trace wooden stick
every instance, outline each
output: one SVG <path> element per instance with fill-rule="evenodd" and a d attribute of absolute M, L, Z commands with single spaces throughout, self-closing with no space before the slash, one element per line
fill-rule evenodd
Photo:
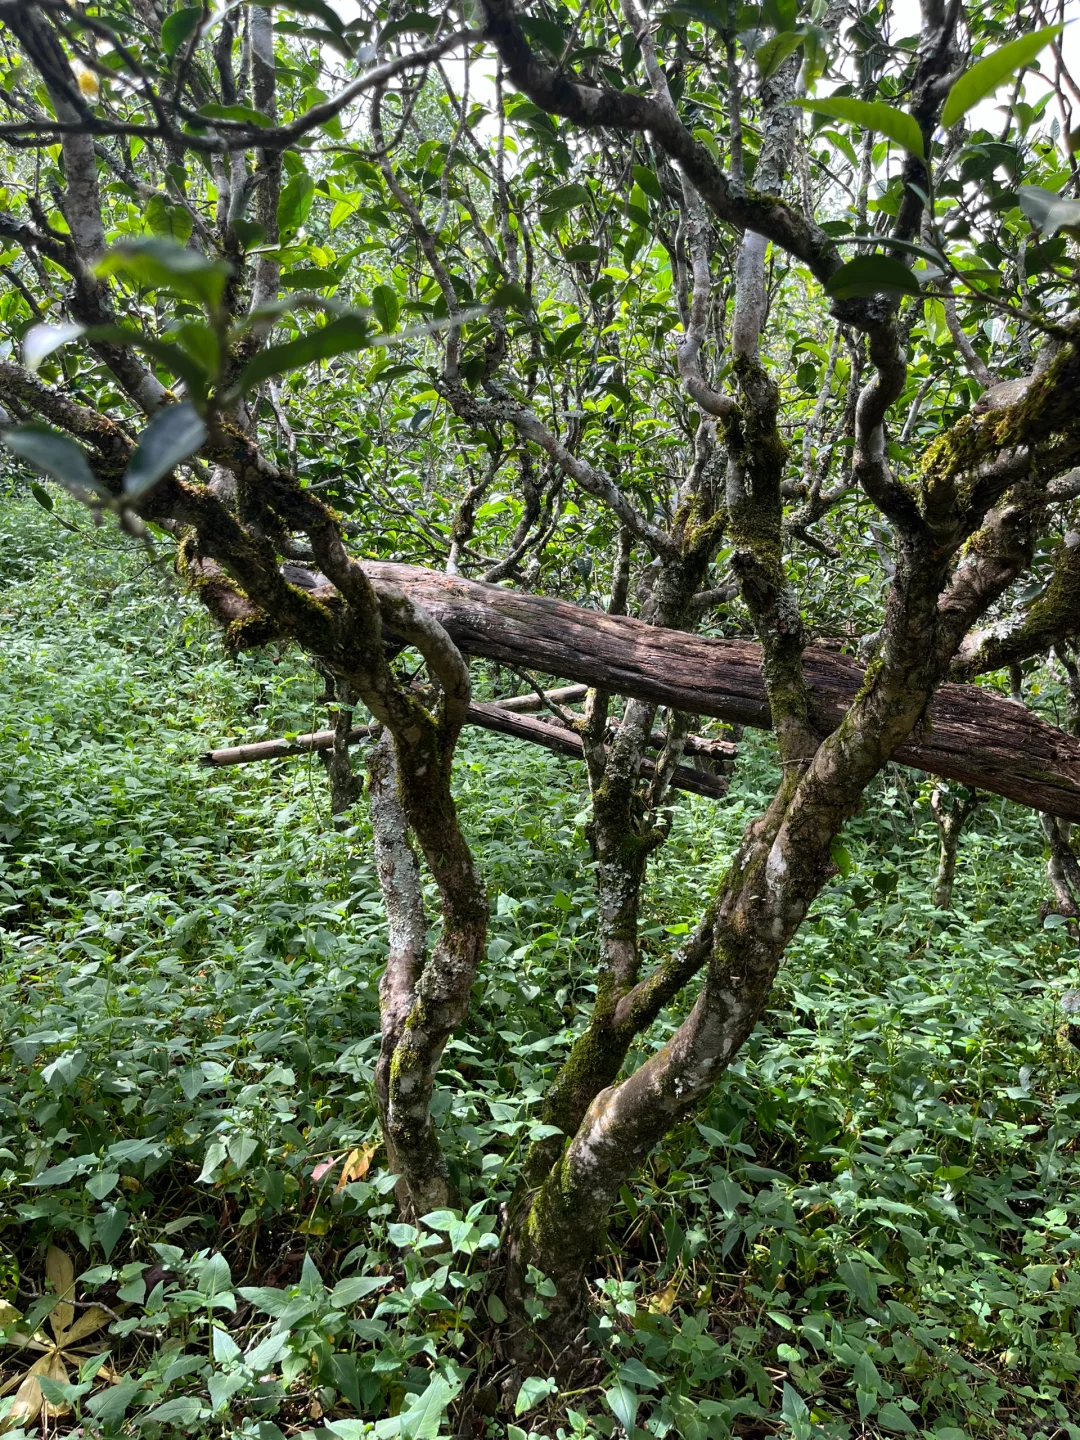
<path fill-rule="evenodd" d="M 582 741 L 576 733 L 557 724 L 514 713 L 501 704 L 471 704 L 468 711 L 468 723 L 533 743 L 577 759 L 583 758 Z M 204 752 L 199 761 L 203 766 L 216 767 L 262 762 L 332 749 L 334 741 L 334 731 L 322 731 L 286 739 L 277 739 Z M 674 788 L 717 798 L 727 793 L 729 783 L 726 777 L 695 770 L 689 766 L 678 766 L 671 781 Z M 348 732 L 348 743 L 354 744 L 369 737 L 372 727 L 359 725 Z M 655 774 L 655 763 L 645 757 L 640 764 L 640 773 L 647 777 Z"/>
<path fill-rule="evenodd" d="M 522 695 L 502 698 L 492 703 L 504 710 L 516 713 L 531 713 L 542 709 L 539 697 L 535 694 L 528 693 Z M 548 690 L 544 692 L 548 699 L 558 704 L 572 704 L 584 699 L 590 687 L 582 683 Z"/>

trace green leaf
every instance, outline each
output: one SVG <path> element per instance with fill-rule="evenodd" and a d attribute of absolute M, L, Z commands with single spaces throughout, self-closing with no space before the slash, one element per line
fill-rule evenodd
<path fill-rule="evenodd" d="M 142 1387 L 141 1382 L 127 1375 L 117 1384 L 106 1388 L 90 1398 L 86 1403 L 86 1408 L 102 1425 L 111 1426 L 123 1418 L 136 1395 Z"/>
<path fill-rule="evenodd" d="M 224 1256 L 216 1252 L 206 1260 L 200 1275 L 197 1286 L 199 1293 L 210 1299 L 232 1290 L 232 1280 L 230 1268 Z"/>
<path fill-rule="evenodd" d="M 911 153 L 923 159 L 925 155 L 923 137 L 917 122 L 910 114 L 879 101 L 870 102 L 848 97 L 792 101 L 792 103 L 805 110 L 832 118 L 846 121 L 890 138 Z"/>
<path fill-rule="evenodd" d="M 384 1277 L 368 1275 L 348 1278 L 339 1282 L 334 1288 L 330 1297 L 330 1304 L 336 1308 L 345 1308 L 386 1285 L 389 1281 Z"/>
<path fill-rule="evenodd" d="M 57 1380 L 49 1376 L 42 1374 L 37 1378 L 40 1388 L 47 1402 L 54 1405 L 72 1405 L 85 1393 L 91 1388 L 89 1382 L 82 1385 L 73 1385 L 67 1382 Z"/>
<path fill-rule="evenodd" d="M 98 482 L 91 470 L 85 452 L 72 440 L 47 426 L 35 423 L 29 423 L 8 429 L 1 437 L 4 443 L 17 457 L 80 497 L 95 493 L 104 496 L 109 494 Z"/>
<path fill-rule="evenodd" d="M 566 48 L 567 36 L 559 25 L 547 18 L 522 16 L 518 21 L 529 39 L 538 43 L 556 60 L 560 61 Z"/>
<path fill-rule="evenodd" d="M 102 277 L 121 274 L 151 289 L 164 289 L 212 308 L 219 304 L 232 267 L 226 262 L 211 260 L 201 253 L 183 247 L 172 241 L 155 237 L 123 242 L 108 250 L 94 269 Z"/>
<path fill-rule="evenodd" d="M 662 189 L 656 175 L 652 169 L 639 165 L 633 165 L 633 179 L 643 192 L 655 201 L 662 202 L 664 198 Z"/>
<path fill-rule="evenodd" d="M 1080 201 L 1061 197 L 1054 192 L 1038 186 L 1026 185 L 1020 187 L 1017 192 L 1022 212 L 1047 236 L 1051 237 L 1064 227 L 1080 227 Z"/>
<path fill-rule="evenodd" d="M 65 1184 L 73 1178 L 91 1168 L 94 1162 L 93 1156 L 87 1155 L 71 1157 L 38 1173 L 27 1183 L 38 1187 Z"/>
<path fill-rule="evenodd" d="M 181 1396 L 157 1406 L 137 1418 L 140 1424 L 150 1422 L 158 1424 L 170 1422 L 181 1428 L 192 1425 L 198 1418 L 202 1408 L 199 1400 L 193 1396 Z"/>
<path fill-rule="evenodd" d="M 1061 31 L 1062 26 L 1050 26 L 1021 37 L 1005 45 L 982 59 L 962 75 L 951 87 L 942 112 L 941 123 L 946 129 L 954 125 L 970 110 L 1018 71 L 1027 66 Z"/>
<path fill-rule="evenodd" d="M 94 1199 L 101 1201 L 115 1188 L 119 1179 L 119 1171 L 102 1171 L 93 1175 L 87 1180 L 85 1188 Z"/>
<path fill-rule="evenodd" d="M 369 343 L 368 323 L 362 316 L 349 314 L 337 317 L 326 325 L 288 342 L 262 350 L 245 368 L 238 382 L 238 387 L 242 393 L 270 376 L 284 373 L 318 361 L 363 348 Z"/>
<path fill-rule="evenodd" d="M 238 1172 L 242 1171 L 258 1148 L 258 1141 L 256 1137 L 244 1132 L 237 1131 L 231 1136 L 228 1143 L 228 1151 L 229 1157 Z"/>
<path fill-rule="evenodd" d="M 95 1216 L 94 1227 L 95 1234 L 102 1247 L 106 1259 L 109 1259 L 117 1243 L 127 1227 L 129 1215 L 121 1205 L 111 1205 Z"/>
<path fill-rule="evenodd" d="M 896 1403 L 888 1402 L 880 1407 L 875 1418 L 875 1423 L 882 1428 L 896 1433 L 911 1434 L 917 1434 L 918 1430 L 906 1413 Z"/>
<path fill-rule="evenodd" d="M 647 1367 L 640 1361 L 632 1357 L 623 1363 L 619 1368 L 618 1375 L 620 1379 L 631 1385 L 636 1385 L 649 1390 L 657 1389 L 662 1385 L 661 1377 Z"/>
<path fill-rule="evenodd" d="M 86 333 L 84 325 L 69 322 L 57 325 L 42 323 L 33 325 L 27 332 L 23 340 L 23 363 L 31 372 L 36 372 L 46 357 L 62 346 L 80 337 Z"/>
<path fill-rule="evenodd" d="M 212 1329 L 212 1348 L 214 1360 L 220 1364 L 239 1358 L 242 1352 L 240 1348 L 226 1329 L 219 1325 L 214 1325 Z"/>
<path fill-rule="evenodd" d="M 515 1400 L 515 1417 L 526 1413 L 547 1397 L 557 1392 L 557 1382 L 551 1377 L 531 1376 L 523 1381 Z"/>
<path fill-rule="evenodd" d="M 785 1382 L 783 1386 L 783 1393 L 781 1413 L 790 1426 L 796 1440 L 808 1440 L 813 1430 L 808 1407 L 805 1401 L 794 1388 Z"/>
<path fill-rule="evenodd" d="M 853 1368 L 853 1376 L 857 1386 L 862 1389 L 876 1395 L 881 1389 L 881 1376 L 872 1358 L 864 1353 L 857 1356 Z"/>
<path fill-rule="evenodd" d="M 413 11 L 387 24 L 381 31 L 379 37 L 380 48 L 397 35 L 409 32 L 418 32 L 429 36 L 434 35 L 440 25 L 438 16 L 423 12 Z"/>
<path fill-rule="evenodd" d="M 838 1275 L 849 1291 L 859 1302 L 864 1309 L 870 1311 L 876 1308 L 878 1295 L 876 1282 L 864 1264 L 853 1260 L 845 1260 L 838 1267 Z"/>
<path fill-rule="evenodd" d="M 30 490 L 33 497 L 40 506 L 47 511 L 52 512 L 54 509 L 54 502 L 50 494 L 39 484 L 35 481 L 30 483 Z"/>
<path fill-rule="evenodd" d="M 207 1387 L 212 1409 L 216 1414 L 223 1411 L 228 1401 L 234 1394 L 249 1382 L 241 1369 L 228 1372 L 215 1372 L 208 1378 Z"/>
<path fill-rule="evenodd" d="M 282 235 L 294 232 L 302 226 L 311 208 L 315 192 L 315 183 L 305 171 L 293 176 L 282 189 L 277 206 L 277 222 Z"/>
<path fill-rule="evenodd" d="M 542 211 L 553 214 L 563 212 L 589 202 L 590 193 L 587 187 L 578 181 L 546 192 L 540 199 Z"/>
<path fill-rule="evenodd" d="M 445 1411 L 454 1394 L 450 1384 L 441 1376 L 435 1375 L 425 1390 L 408 1409 L 403 1409 L 396 1418 L 397 1432 L 401 1440 L 434 1440 L 438 1437 Z"/>
<path fill-rule="evenodd" d="M 174 57 L 197 28 L 204 13 L 202 6 L 190 6 L 174 12 L 166 17 L 161 26 L 161 43 L 163 51 L 170 59 Z"/>
<path fill-rule="evenodd" d="M 163 195 L 157 194 L 150 197 L 146 205 L 144 216 L 146 224 L 152 233 L 162 238 L 184 244 L 190 238 L 193 228 L 192 218 L 182 206 L 169 204 Z"/>
<path fill-rule="evenodd" d="M 400 303 L 396 288 L 387 284 L 378 284 L 373 291 L 373 306 L 376 317 L 383 332 L 389 334 L 396 329 L 400 311 Z"/>
<path fill-rule="evenodd" d="M 882 255 L 858 256 L 841 267 L 826 281 L 825 289 L 834 299 L 843 300 L 880 294 L 902 294 L 917 295 L 921 293 L 918 280 L 901 261 Z"/>
<path fill-rule="evenodd" d="M 906 254 L 916 255 L 936 265 L 941 263 L 942 257 L 940 253 L 920 243 L 886 235 L 876 235 L 872 233 L 855 233 L 842 235 L 843 243 L 858 242 L 883 246 L 890 249 L 897 249 Z"/>
<path fill-rule="evenodd" d="M 275 1317 L 280 1317 L 292 1302 L 287 1291 L 272 1287 L 251 1287 L 243 1286 L 238 1288 L 236 1293 L 260 1310 Z"/>
<path fill-rule="evenodd" d="M 528 295 L 522 286 L 512 282 L 500 285 L 493 291 L 487 303 L 494 309 L 515 309 L 525 316 L 531 310 L 531 306 Z"/>
<path fill-rule="evenodd" d="M 605 1402 L 629 1436 L 633 1433 L 639 1402 L 638 1394 L 632 1387 L 618 1379 L 604 1394 Z"/>
<path fill-rule="evenodd" d="M 207 428 L 203 419 L 189 402 L 165 406 L 158 411 L 141 434 L 135 451 L 124 475 L 123 487 L 125 496 L 135 500 L 144 497 L 179 464 L 195 452 L 207 438 Z"/>
<path fill-rule="evenodd" d="M 186 323 L 173 332 L 190 342 L 187 349 L 171 341 L 162 341 L 126 327 L 111 325 L 87 329 L 87 338 L 113 344 L 133 346 L 146 352 L 163 366 L 182 379 L 191 396 L 202 396 L 207 392 L 208 370 L 192 357 L 190 341 L 197 330 L 206 334 L 211 342 L 201 348 L 206 351 L 217 348 L 212 332 L 208 327 Z M 212 356 L 215 369 L 217 363 L 216 356 Z"/>
<path fill-rule="evenodd" d="M 291 1338 L 290 1332 L 271 1334 L 247 1352 L 244 1358 L 246 1366 L 257 1373 L 274 1364 L 289 1347 Z"/>
<path fill-rule="evenodd" d="M 242 217 L 232 221 L 232 230 L 241 245 L 245 250 L 263 244 L 267 238 L 264 226 L 255 221 Z"/>
<path fill-rule="evenodd" d="M 775 74 L 789 57 L 803 42 L 802 32 L 785 32 L 772 37 L 755 51 L 755 60 L 762 78 L 766 79 Z"/>
<path fill-rule="evenodd" d="M 811 85 L 825 70 L 829 61 L 830 37 L 820 26 L 811 24 L 804 28 L 804 64 L 802 79 L 804 84 Z"/>
<path fill-rule="evenodd" d="M 792 30 L 796 22 L 798 10 L 798 0 L 764 0 L 762 7 L 762 13 L 769 24 L 779 32 Z"/>
<path fill-rule="evenodd" d="M 312 267 L 304 267 L 290 272 L 281 278 L 282 289 L 301 290 L 315 290 L 327 288 L 340 284 L 340 275 L 331 268 L 319 269 Z"/>
<path fill-rule="evenodd" d="M 419 1232 L 415 1226 L 402 1222 L 395 1222 L 388 1225 L 387 1229 L 390 1242 L 398 1247 L 414 1246 L 419 1238 Z"/>
<path fill-rule="evenodd" d="M 834 837 L 830 845 L 830 857 L 833 863 L 837 868 L 842 878 L 846 879 L 852 869 L 852 861 L 850 853 L 839 839 Z"/>
<path fill-rule="evenodd" d="M 696 20 L 709 27 L 725 33 L 730 29 L 730 16 L 725 6 L 704 3 L 704 0 L 682 0 L 682 2 L 663 12 L 660 18 L 673 25 L 680 26 L 685 25 L 688 19 Z"/>
<path fill-rule="evenodd" d="M 258 128 L 273 128 L 274 121 L 251 106 L 240 104 L 226 104 L 212 102 L 202 106 L 197 113 L 201 116 L 211 119 L 227 120 Z"/>
<path fill-rule="evenodd" d="M 307 14 L 320 19 L 334 32 L 340 37 L 344 37 L 344 26 L 341 18 L 325 0 L 254 0 L 265 8 L 284 8 L 299 14 Z"/>

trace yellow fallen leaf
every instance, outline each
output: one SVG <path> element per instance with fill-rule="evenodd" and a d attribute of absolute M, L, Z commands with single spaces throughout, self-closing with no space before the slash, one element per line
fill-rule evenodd
<path fill-rule="evenodd" d="M 41 1373 L 51 1379 L 63 1384 L 69 1383 L 69 1376 L 65 1365 L 59 1351 L 54 1351 L 50 1356 L 44 1357 L 39 1363 L 43 1368 Z M 43 1413 L 46 1418 L 54 1418 L 69 1413 L 71 1408 L 67 1402 L 53 1403 L 46 1400 L 43 1406 Z"/>
<path fill-rule="evenodd" d="M 678 1295 L 678 1288 L 676 1283 L 673 1279 L 665 1289 L 652 1297 L 650 1301 L 650 1310 L 667 1315 L 670 1311 Z"/>
<path fill-rule="evenodd" d="M 92 1305 L 87 1309 L 63 1335 L 62 1343 L 66 1347 L 73 1345 L 107 1325 L 112 1317 L 102 1306 Z"/>
<path fill-rule="evenodd" d="M 55 1246 L 50 1246 L 47 1252 L 45 1266 L 47 1279 L 60 1299 L 49 1315 L 50 1327 L 58 1341 L 74 1320 L 74 1308 L 69 1302 L 74 1293 L 75 1275 L 73 1262 L 67 1254 Z"/>
<path fill-rule="evenodd" d="M 17 1392 L 13 1406 L 5 1420 L 0 1423 L 0 1430 L 20 1426 L 24 1428 L 35 1422 L 42 1408 L 43 1396 L 37 1376 L 31 1372 L 26 1373 Z"/>
<path fill-rule="evenodd" d="M 372 1161 L 382 1142 L 376 1139 L 359 1148 L 353 1149 L 346 1158 L 334 1193 L 339 1193 L 347 1184 L 364 1179 L 370 1167 Z"/>

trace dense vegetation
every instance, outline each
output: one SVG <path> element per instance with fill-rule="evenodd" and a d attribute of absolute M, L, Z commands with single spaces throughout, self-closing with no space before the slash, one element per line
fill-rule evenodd
<path fill-rule="evenodd" d="M 361 1434 L 350 1415 L 389 1415 L 441 1375 L 452 1393 L 493 1398 L 506 1368 L 498 1351 L 476 1346 L 474 1315 L 501 1315 L 481 1235 L 497 1233 L 544 1087 L 581 1025 L 595 946 L 595 903 L 582 768 L 474 730 L 458 767 L 458 795 L 492 892 L 491 936 L 474 1026 L 448 1048 L 435 1107 L 451 1150 L 485 1155 L 481 1176 L 459 1175 L 472 1225 L 447 1223 L 422 1250 L 390 1201 L 371 1088 L 384 927 L 365 820 L 334 828 L 323 771 L 312 758 L 214 773 L 197 767 L 198 753 L 231 735 L 283 734 L 312 724 L 312 676 L 288 656 L 226 658 L 200 610 L 107 531 L 65 532 L 22 494 L 3 504 L 1 726 L 4 760 L 1 1286 L 23 1310 L 39 1302 L 48 1244 L 73 1257 L 79 1299 L 108 1305 L 107 1323 L 82 1346 L 124 1378 L 68 1391 L 90 1433 L 168 1434 L 279 1434 Z M 618 1208 L 600 1266 L 596 1369 L 566 1399 L 537 1389 L 522 1431 L 606 1434 L 633 1411 L 648 1434 L 856 1433 L 1021 1436 L 1072 1434 L 1080 1359 L 1076 1350 L 1080 1062 L 1061 1003 L 1078 981 L 1075 942 L 1040 925 L 1043 840 L 1028 811 L 986 802 L 964 837 L 953 913 L 932 907 L 937 842 L 925 783 L 894 769 L 850 829 L 851 870 L 824 895 L 789 955 L 769 1014 L 695 1123 L 657 1152 Z M 728 802 L 686 797 L 649 893 L 645 935 L 654 942 L 698 901 L 773 779 L 771 746 L 747 743 Z M 565 1028 L 549 1033 L 550 1001 L 562 1006 Z M 27 1361 L 9 1350 L 3 1374 L 15 1378 Z"/>
<path fill-rule="evenodd" d="M 0 484 L 0 728 L 6 765 L 0 789 L 0 1428 L 6 1433 L 283 1437 L 614 1436 L 1080 1440 L 1077 1336 L 1080 852 L 1080 337 L 1076 308 L 1080 173 L 1066 6 L 834 0 L 615 5 L 485 0 L 445 8 L 266 0 L 231 5 L 0 0 Z M 223 741 L 273 741 L 242 769 Z"/>

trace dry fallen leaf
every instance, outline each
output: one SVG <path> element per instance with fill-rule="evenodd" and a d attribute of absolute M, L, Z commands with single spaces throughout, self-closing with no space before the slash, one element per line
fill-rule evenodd
<path fill-rule="evenodd" d="M 339 1194 L 346 1185 L 363 1179 L 367 1174 L 374 1156 L 382 1142 L 376 1139 L 369 1142 L 361 1148 L 353 1149 L 346 1158 L 337 1184 L 334 1192 Z"/>
<path fill-rule="evenodd" d="M 12 1409 L 0 1425 L 0 1431 L 18 1426 L 29 1427 L 43 1414 L 47 1418 L 54 1418 L 69 1412 L 68 1404 L 47 1402 L 39 1384 L 42 1377 L 67 1385 L 70 1379 L 66 1362 L 76 1364 L 89 1358 L 95 1352 L 91 1349 L 76 1349 L 81 1342 L 107 1325 L 112 1316 L 100 1305 L 89 1305 L 77 1319 L 75 1306 L 71 1303 L 75 1288 L 74 1266 L 69 1256 L 57 1247 L 50 1246 L 46 1257 L 45 1270 L 50 1289 L 59 1297 L 48 1317 L 52 1340 L 42 1329 L 32 1334 L 11 1330 L 0 1343 L 41 1352 L 38 1359 L 24 1372 L 0 1387 L 0 1396 L 19 1386 Z M 0 1327 L 6 1328 L 23 1318 L 8 1302 L 0 1302 Z M 97 1375 L 112 1378 L 108 1367 L 102 1366 Z"/>
<path fill-rule="evenodd" d="M 649 1307 L 651 1311 L 667 1315 L 672 1308 L 677 1297 L 678 1287 L 673 1279 L 664 1290 L 651 1297 Z"/>

